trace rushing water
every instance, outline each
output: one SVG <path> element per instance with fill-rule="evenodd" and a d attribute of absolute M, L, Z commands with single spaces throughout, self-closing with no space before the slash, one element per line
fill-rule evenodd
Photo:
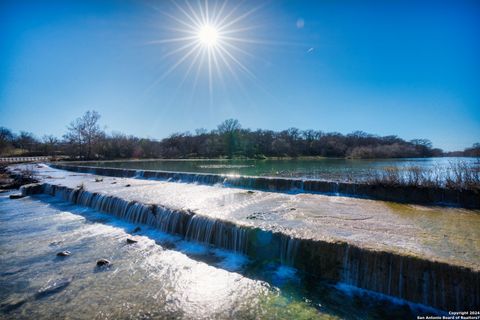
<path fill-rule="evenodd" d="M 334 286 L 307 278 L 292 268 L 265 261 L 253 261 L 242 255 L 189 241 L 141 225 L 141 230 L 133 235 L 132 229 L 138 226 L 82 206 L 72 205 L 58 198 L 43 195 L 16 200 L 8 200 L 8 194 L 0 194 L 0 317 L 8 319 L 129 319 L 170 318 L 196 319 L 217 318 L 256 319 L 291 318 L 304 319 L 413 318 L 422 311 L 401 301 L 395 302 L 344 286 Z M 101 257 L 112 261 L 112 266 L 99 268 L 96 262 Z M 68 257 L 57 257 L 56 252 L 68 250 L 73 253 Z M 139 242 L 128 246 L 126 242 L 126 237 L 133 237 Z"/>
<path fill-rule="evenodd" d="M 479 159 L 471 158 L 452 157 L 448 158 L 428 158 L 364 160 L 352 159 L 333 159 L 329 158 L 319 159 L 261 160 L 159 160 L 137 161 L 112 161 L 84 163 L 84 165 L 94 166 L 144 170 L 159 170 L 179 172 L 191 172 L 225 174 L 235 174 L 253 176 L 270 176 L 316 178 L 330 180 L 344 180 L 350 177 L 360 179 L 372 170 L 383 169 L 389 167 L 405 168 L 414 166 L 426 169 L 446 169 L 453 163 L 461 162 L 471 165 L 477 163 Z"/>

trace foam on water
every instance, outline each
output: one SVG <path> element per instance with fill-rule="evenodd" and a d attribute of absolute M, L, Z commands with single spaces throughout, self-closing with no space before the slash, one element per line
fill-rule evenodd
<path fill-rule="evenodd" d="M 297 270 L 287 266 L 271 264 L 264 265 L 260 263 L 256 272 L 248 271 L 252 278 L 241 275 L 248 270 L 252 270 L 251 261 L 241 254 L 183 240 L 179 237 L 169 235 L 141 224 L 141 231 L 134 235 L 139 242 L 132 245 L 126 244 L 126 238 L 132 236 L 131 231 L 139 225 L 84 207 L 70 204 L 48 196 L 12 200 L 0 195 L 0 248 L 5 254 L 0 266 L 6 273 L 0 275 L 0 284 L 4 289 L 0 295 L 0 312 L 4 318 L 15 318 L 20 314 L 27 314 L 36 318 L 55 318 L 60 316 L 74 318 L 116 318 L 127 315 L 138 317 L 198 319 L 206 318 L 289 318 L 292 314 L 308 318 L 339 317 L 355 314 L 354 299 L 345 299 L 332 291 L 322 295 L 305 297 Z M 102 257 L 112 260 L 112 267 L 99 270 L 95 265 L 95 260 Z M 65 259 L 55 258 L 55 253 L 61 250 L 71 250 L 73 255 Z M 42 299 L 37 299 L 30 293 L 43 289 Z M 175 250 L 169 250 L 162 246 L 166 242 L 173 243 Z M 26 279 L 30 282 L 18 286 L 14 284 Z M 26 271 L 18 268 L 25 265 L 30 266 Z M 46 229 L 40 233 L 36 232 L 39 226 Z M 12 230 L 16 232 L 8 234 L 3 230 Z M 192 259 L 192 255 L 197 255 L 199 259 Z M 365 310 L 359 310 L 359 314 L 365 314 Z M 372 318 L 377 318 L 373 309 Z M 208 256 L 216 256 L 213 261 Z M 288 288 L 281 287 L 288 284 Z"/>
<path fill-rule="evenodd" d="M 221 261 L 217 265 L 222 268 L 226 270 L 233 271 L 237 271 L 242 269 L 249 261 L 248 257 L 237 253 L 225 250 L 219 249 L 214 249 L 213 252 L 217 257 L 221 258 Z"/>
<path fill-rule="evenodd" d="M 359 288 L 342 282 L 337 282 L 334 286 L 336 289 L 341 291 L 351 297 L 360 296 L 369 296 L 375 299 L 388 301 L 391 303 L 401 306 L 408 305 L 411 309 L 416 311 L 419 313 L 428 313 L 436 315 L 442 315 L 447 316 L 448 312 L 433 308 L 425 305 L 413 303 L 394 297 L 386 295 L 372 291 Z"/>

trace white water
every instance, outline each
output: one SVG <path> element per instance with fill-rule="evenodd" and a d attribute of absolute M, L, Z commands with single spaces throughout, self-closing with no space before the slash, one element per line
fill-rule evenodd
<path fill-rule="evenodd" d="M 302 288 L 302 281 L 296 270 L 285 266 L 271 264 L 255 266 L 245 256 L 183 240 L 179 237 L 170 235 L 143 225 L 140 232 L 133 234 L 132 230 L 137 226 L 107 214 L 103 214 L 89 208 L 70 204 L 59 199 L 46 196 L 29 197 L 19 200 L 9 200 L 8 195 L 0 195 L 0 249 L 2 256 L 0 263 L 0 316 L 6 319 L 30 318 L 39 319 L 67 318 L 76 319 L 159 318 L 194 319 L 228 318 L 245 319 L 288 319 L 292 317 L 317 318 L 357 318 L 365 314 L 374 319 L 381 318 L 377 305 L 395 314 L 401 314 L 405 317 L 413 317 L 408 309 L 378 300 L 364 299 L 360 296 L 351 297 L 331 288 L 309 293 Z M 113 262 L 109 268 L 97 268 L 95 261 L 100 258 L 107 258 Z M 66 258 L 56 257 L 56 253 L 67 249 L 73 254 Z M 126 237 L 134 237 L 139 243 L 126 245 Z"/>

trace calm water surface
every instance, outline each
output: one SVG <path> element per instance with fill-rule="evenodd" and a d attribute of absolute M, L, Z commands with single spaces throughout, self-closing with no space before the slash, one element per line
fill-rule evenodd
<path fill-rule="evenodd" d="M 0 318 L 5 319 L 249 319 L 365 319 L 413 319 L 421 310 L 403 303 L 372 296 L 361 291 L 344 290 L 301 275 L 294 269 L 272 263 L 250 261 L 244 256 L 194 243 L 141 226 L 141 231 L 134 235 L 139 243 L 126 245 L 126 240 L 136 226 L 87 208 L 69 204 L 48 196 L 29 197 L 11 201 L 5 193 L 0 195 L 0 307 Z M 98 268 L 95 261 L 100 258 L 112 260 L 112 266 L 105 268 Z M 71 257 L 59 258 L 55 253 L 66 249 L 72 252 Z"/>
<path fill-rule="evenodd" d="M 271 176 L 294 177 L 311 178 L 331 180 L 344 180 L 350 178 L 360 179 L 372 170 L 379 170 L 389 167 L 405 168 L 415 166 L 431 169 L 447 170 L 452 164 L 461 162 L 471 166 L 479 163 L 479 159 L 458 157 L 444 158 L 426 158 L 392 159 L 361 160 L 355 159 L 319 159 L 305 160 L 301 159 L 279 160 L 159 160 L 137 161 L 119 161 L 89 162 L 88 165 L 94 166 L 122 168 L 144 170 L 159 170 L 181 172 L 193 172 L 223 174 L 234 174 L 256 176 Z"/>

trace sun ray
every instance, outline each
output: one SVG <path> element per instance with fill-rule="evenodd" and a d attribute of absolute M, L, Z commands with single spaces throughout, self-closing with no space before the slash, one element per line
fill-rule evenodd
<path fill-rule="evenodd" d="M 255 58 L 256 56 L 249 52 L 237 46 L 235 46 L 227 42 L 223 42 L 222 44 L 227 47 L 231 49 L 232 50 L 236 51 L 252 58 Z"/>
<path fill-rule="evenodd" d="M 241 70 L 242 70 L 249 75 L 255 79 L 256 78 L 254 74 L 237 59 L 227 50 L 222 47 L 219 47 L 220 50 L 224 52 L 227 56 L 239 66 Z"/>
<path fill-rule="evenodd" d="M 226 1 L 223 1 L 221 6 L 218 12 L 217 12 L 212 20 L 212 22 L 214 25 L 218 25 L 219 24 L 219 20 L 224 11 L 226 6 L 228 2 L 228 0 L 224 0 Z"/>
<path fill-rule="evenodd" d="M 222 24 L 221 23 L 219 29 L 222 30 L 227 28 L 244 19 L 260 9 L 263 6 L 258 6 L 237 17 L 236 18 L 231 20 L 228 23 Z"/>
<path fill-rule="evenodd" d="M 208 72 L 209 88 L 209 92 L 211 96 L 213 90 L 212 83 L 212 66 L 211 57 L 212 51 L 207 49 L 208 63 Z"/>
<path fill-rule="evenodd" d="M 198 37 L 194 36 L 190 36 L 186 37 L 183 37 L 167 39 L 153 40 L 146 43 L 148 44 L 160 44 L 178 42 L 192 40 L 194 40 Z"/>
<path fill-rule="evenodd" d="M 181 82 L 180 85 L 184 85 L 183 84 L 186 80 L 191 72 L 191 71 L 196 64 L 198 60 L 202 53 L 201 51 L 197 51 L 186 72 L 185 73 L 184 77 L 183 77 Z"/>
<path fill-rule="evenodd" d="M 171 37 L 151 41 L 147 44 L 161 44 L 164 50 L 168 50 L 161 56 L 161 60 L 172 59 L 178 55 L 176 59 L 155 83 L 164 79 L 178 69 L 180 65 L 187 64 L 180 86 L 184 84 L 186 80 L 193 72 L 197 65 L 193 83 L 195 91 L 200 76 L 206 77 L 205 82 L 208 87 L 208 92 L 211 97 L 218 81 L 224 87 L 228 77 L 232 76 L 236 82 L 240 82 L 240 75 L 245 74 L 251 79 L 256 79 L 254 74 L 241 60 L 246 57 L 254 59 L 255 55 L 250 52 L 250 45 L 269 43 L 260 39 L 250 37 L 246 33 L 259 27 L 250 23 L 251 18 L 262 6 L 255 6 L 245 10 L 242 6 L 247 3 L 243 1 L 236 3 L 225 1 L 219 1 L 199 0 L 195 2 L 186 0 L 182 1 L 172 0 L 173 8 L 179 12 L 175 15 L 167 12 L 161 12 L 165 16 L 171 19 L 174 25 L 168 27 Z"/>
<path fill-rule="evenodd" d="M 192 8 L 191 4 L 187 1 L 185 1 L 185 2 L 189 9 L 193 17 L 195 18 L 196 22 L 196 26 L 197 28 L 201 26 L 204 22 L 201 17 L 201 16 L 199 17 L 196 13 L 194 9 Z"/>
<path fill-rule="evenodd" d="M 165 16 L 170 18 L 178 23 L 182 24 L 183 25 L 189 29 L 195 29 L 197 26 L 196 22 L 190 19 L 188 19 L 192 21 L 193 25 L 189 24 L 189 23 L 170 14 L 166 12 L 161 12 L 161 14 L 165 15 Z M 189 18 L 190 18 L 186 13 L 184 14 Z M 181 9 L 180 7 L 179 9 Z"/>
<path fill-rule="evenodd" d="M 147 90 L 147 91 L 151 89 L 154 86 L 165 79 L 166 78 L 179 66 L 192 54 L 194 53 L 196 49 L 200 46 L 200 44 L 196 44 L 195 47 L 194 47 L 189 51 L 179 60 L 173 65 L 156 80 L 151 84 Z"/>
<path fill-rule="evenodd" d="M 247 31 L 258 29 L 259 26 L 257 25 L 253 26 L 251 26 L 239 28 L 233 29 L 223 30 L 219 30 L 219 34 L 220 34 L 223 36 L 228 34 L 232 34 L 241 33 Z"/>
<path fill-rule="evenodd" d="M 236 12 L 241 5 L 243 1 L 241 2 L 240 2 L 234 7 L 217 23 L 217 25 L 222 26 L 225 22 L 226 21 Z"/>
<path fill-rule="evenodd" d="M 191 15 L 179 5 L 174 1 L 173 2 L 173 3 L 179 11 L 181 11 L 187 19 L 189 19 L 193 24 L 193 28 L 195 28 L 199 26 L 200 24 L 198 18 L 193 10 Z M 187 1 L 186 3 L 189 8 L 191 8 L 189 3 Z"/>
<path fill-rule="evenodd" d="M 208 3 L 210 3 L 206 0 L 205 1 L 205 14 L 206 20 L 205 18 L 205 23 L 209 23 L 210 21 L 209 16 L 209 12 Z"/>
<path fill-rule="evenodd" d="M 229 36 L 222 36 L 222 39 L 233 42 L 237 42 L 255 44 L 268 45 L 289 46 L 305 46 L 305 43 L 295 42 L 275 41 L 270 40 L 254 39 L 249 39 L 237 37 Z"/>
<path fill-rule="evenodd" d="M 162 60 L 167 58 L 177 53 L 184 51 L 189 48 L 193 46 L 197 45 L 197 44 L 193 42 L 194 43 L 188 43 L 183 46 L 176 49 L 172 51 L 170 51 L 161 56 L 161 58 Z"/>

